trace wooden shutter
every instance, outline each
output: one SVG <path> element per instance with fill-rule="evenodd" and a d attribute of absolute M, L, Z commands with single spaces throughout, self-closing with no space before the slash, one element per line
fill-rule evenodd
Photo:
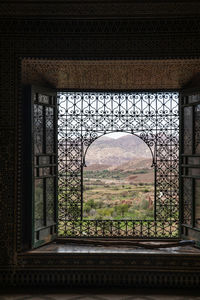
<path fill-rule="evenodd" d="M 25 206 L 26 224 L 29 224 L 26 234 L 27 239 L 30 239 L 32 248 L 35 248 L 51 241 L 54 240 L 57 235 L 57 201 L 58 197 L 57 190 L 57 99 L 56 92 L 48 89 L 31 86 L 24 87 L 25 126 L 25 142 L 26 146 L 25 161 L 25 170 L 24 172 L 25 178 L 24 182 L 26 186 L 25 191 Z"/>
<path fill-rule="evenodd" d="M 180 96 L 180 194 L 181 208 L 180 212 L 181 216 L 181 230 L 182 238 L 195 239 L 200 246 L 200 83 L 198 88 L 192 87 L 182 90 Z"/>

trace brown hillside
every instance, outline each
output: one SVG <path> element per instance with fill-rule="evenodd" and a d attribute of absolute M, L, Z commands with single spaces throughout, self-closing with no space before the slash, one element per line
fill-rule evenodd
<path fill-rule="evenodd" d="M 148 159 L 139 158 L 135 159 L 134 159 L 128 162 L 115 167 L 115 166 L 110 167 L 109 170 L 114 170 L 129 171 L 133 171 L 143 169 L 152 169 L 151 164 L 152 166 L 152 159 Z"/>
<path fill-rule="evenodd" d="M 117 139 L 109 138 L 104 136 L 96 140 L 89 148 L 87 152 L 86 159 L 86 164 L 89 168 L 90 165 L 106 165 L 114 167 L 117 167 L 124 164 L 129 164 L 130 161 L 140 161 L 141 159 L 146 160 L 148 159 L 151 160 L 151 153 L 147 145 L 139 138 L 133 135 L 128 135 L 124 136 Z M 127 168 L 131 167 L 127 165 Z M 144 161 L 145 165 L 147 163 Z"/>

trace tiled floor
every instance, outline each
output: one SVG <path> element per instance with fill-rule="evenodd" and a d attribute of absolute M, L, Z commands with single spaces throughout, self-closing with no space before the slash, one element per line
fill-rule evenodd
<path fill-rule="evenodd" d="M 30 293 L 26 293 L 6 294 L 0 295 L 0 300 L 59 300 L 116 300 L 169 300 L 167 299 L 176 300 L 183 300 L 200 299 L 200 291 L 168 291 L 170 290 L 164 291 L 155 291 L 151 290 L 149 291 L 113 291 L 112 293 L 108 291 L 77 291 L 66 293 L 62 292 L 58 293 L 54 292 L 38 293 L 38 295 L 35 291 L 33 295 L 30 291 Z"/>

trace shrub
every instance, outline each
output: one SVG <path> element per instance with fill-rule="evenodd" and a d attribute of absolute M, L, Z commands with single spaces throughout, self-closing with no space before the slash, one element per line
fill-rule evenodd
<path fill-rule="evenodd" d="M 145 210 L 147 209 L 149 204 L 147 200 L 146 199 L 142 199 L 140 207 Z"/>
<path fill-rule="evenodd" d="M 123 218 L 125 214 L 125 213 L 129 211 L 128 210 L 130 206 L 131 205 L 125 204 L 121 204 L 115 207 L 115 212 L 116 210 L 117 214 L 122 216 Z"/>

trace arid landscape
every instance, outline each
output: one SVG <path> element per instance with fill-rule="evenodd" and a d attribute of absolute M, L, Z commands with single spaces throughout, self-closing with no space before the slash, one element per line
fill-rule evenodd
<path fill-rule="evenodd" d="M 114 133 L 96 140 L 87 151 L 86 162 L 87 167 L 84 168 L 84 190 L 83 199 L 84 197 L 83 213 L 84 219 L 135 219 L 153 219 L 154 195 L 154 170 L 152 166 L 152 158 L 151 153 L 147 145 L 139 138 L 130 134 L 117 137 Z"/>

